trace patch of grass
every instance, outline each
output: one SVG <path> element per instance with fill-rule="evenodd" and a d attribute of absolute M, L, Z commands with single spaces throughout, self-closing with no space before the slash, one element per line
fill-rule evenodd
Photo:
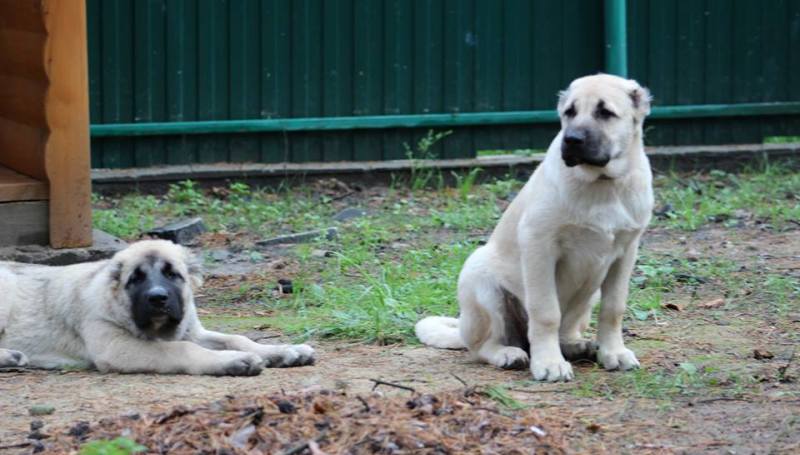
<path fill-rule="evenodd" d="M 442 188 L 444 184 L 443 177 L 440 171 L 429 166 L 428 162 L 436 157 L 433 152 L 433 146 L 446 137 L 452 134 L 452 131 L 433 132 L 435 130 L 429 130 L 426 135 L 421 138 L 413 148 L 406 143 L 403 144 L 405 149 L 407 158 L 412 161 L 411 171 L 410 186 L 412 190 L 417 191 L 429 187 L 433 183 L 438 183 L 437 188 Z"/>
<path fill-rule="evenodd" d="M 525 409 L 529 406 L 517 400 L 512 396 L 511 396 L 506 388 L 500 385 L 494 385 L 486 388 L 483 392 L 484 395 L 494 401 L 503 408 L 508 410 L 515 411 Z"/>
<path fill-rule="evenodd" d="M 799 308 L 798 303 L 800 300 L 800 279 L 794 277 L 782 275 L 770 274 L 765 278 L 761 292 L 766 295 L 766 299 L 770 305 L 776 309 L 780 315 L 786 314 L 792 307 Z"/>
<path fill-rule="evenodd" d="M 123 437 L 119 437 L 112 440 L 101 440 L 89 442 L 81 447 L 80 451 L 80 455 L 128 455 L 147 451 L 147 448 L 130 439 Z"/>
<path fill-rule="evenodd" d="M 712 368 L 700 367 L 693 363 L 685 362 L 680 364 L 675 371 L 655 371 L 648 369 L 640 369 L 619 373 L 611 373 L 604 371 L 599 367 L 578 376 L 578 387 L 574 389 L 573 393 L 580 397 L 588 398 L 599 397 L 611 400 L 620 397 L 630 397 L 656 399 L 667 399 L 678 396 L 697 396 L 708 392 L 710 387 L 722 390 L 727 385 L 722 382 L 713 374 L 717 371 Z"/>
<path fill-rule="evenodd" d="M 478 169 L 458 178 L 456 188 L 430 188 L 434 178 L 425 176 L 421 166 L 413 180 L 383 192 L 379 198 L 366 198 L 358 203 L 370 204 L 368 217 L 352 220 L 341 226 L 339 239 L 295 246 L 289 251 L 300 270 L 290 270 L 296 294 L 275 298 L 266 284 L 260 290 L 258 280 L 236 288 L 207 292 L 217 308 L 256 309 L 266 315 L 260 320 L 299 338 L 320 337 L 361 340 L 379 343 L 414 342 L 413 325 L 421 317 L 428 314 L 457 315 L 456 280 L 463 262 L 495 225 L 507 200 L 524 184 L 511 177 L 478 184 Z M 117 199 L 95 196 L 95 226 L 125 238 L 134 238 L 156 225 L 189 216 L 202 216 L 210 231 L 236 233 L 248 232 L 251 238 L 327 227 L 333 223 L 331 216 L 342 208 L 342 203 L 306 187 L 273 190 L 255 189 L 241 183 L 205 191 L 192 181 L 174 184 L 163 197 L 132 195 Z M 778 227 L 799 218 L 800 177 L 784 168 L 765 166 L 760 172 L 738 175 L 717 172 L 689 177 L 672 176 L 659 182 L 657 193 L 661 201 L 673 204 L 672 218 L 658 223 L 675 229 L 696 229 L 717 219 L 733 220 L 735 210 L 745 210 Z M 694 291 L 704 285 L 716 294 L 736 287 L 738 264 L 712 257 L 690 262 L 683 258 L 643 251 L 640 256 L 632 282 L 629 303 L 630 315 L 637 320 L 655 319 L 662 314 L 662 304 L 684 291 Z M 797 279 L 774 276 L 759 289 L 780 308 L 789 308 L 798 295 Z M 269 252 L 255 248 L 249 253 L 252 263 L 262 263 Z M 437 135 L 430 135 L 424 144 L 416 146 L 418 150 L 429 150 Z M 333 257 L 322 258 L 312 253 L 316 248 L 334 252 Z"/>
<path fill-rule="evenodd" d="M 663 220 L 654 220 L 654 223 L 685 230 L 695 230 L 710 223 L 720 223 L 732 227 L 738 224 L 737 216 L 754 217 L 760 222 L 773 225 L 779 228 L 800 220 L 800 175 L 791 168 L 764 163 L 761 171 L 738 174 L 715 171 L 686 178 L 676 175 L 656 180 L 656 193 L 659 207 L 670 207 Z"/>
<path fill-rule="evenodd" d="M 363 245 L 352 245 L 346 253 L 340 253 L 315 281 L 300 276 L 294 283 L 298 290 L 293 300 L 282 300 L 277 303 L 280 309 L 290 310 L 280 317 L 281 326 L 288 331 L 305 337 L 348 338 L 384 344 L 400 342 L 413 342 L 413 326 L 423 314 L 455 314 L 457 307 L 455 292 L 456 279 L 465 258 L 474 248 L 473 244 L 465 242 L 449 245 L 445 248 L 423 247 L 400 252 L 389 262 L 377 257 L 367 229 Z"/>

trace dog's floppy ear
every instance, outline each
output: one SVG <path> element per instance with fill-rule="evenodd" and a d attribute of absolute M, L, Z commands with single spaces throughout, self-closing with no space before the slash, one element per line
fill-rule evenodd
<path fill-rule="evenodd" d="M 641 86 L 635 81 L 631 80 L 633 87 L 628 92 L 630 98 L 639 119 L 642 119 L 650 114 L 651 102 L 652 98 L 648 89 Z"/>
<path fill-rule="evenodd" d="M 563 90 L 558 92 L 558 99 L 557 110 L 562 111 L 567 100 L 569 95 L 569 89 L 565 90 Z"/>
<path fill-rule="evenodd" d="M 184 253 L 184 260 L 189 276 L 190 285 L 196 290 L 203 286 L 203 263 L 202 258 L 192 253 L 189 249 L 184 247 L 183 249 Z"/>

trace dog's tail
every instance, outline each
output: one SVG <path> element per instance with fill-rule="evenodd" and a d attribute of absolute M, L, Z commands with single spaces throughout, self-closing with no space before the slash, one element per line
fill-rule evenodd
<path fill-rule="evenodd" d="M 466 348 L 466 344 L 462 341 L 459 330 L 459 320 L 451 317 L 431 316 L 420 320 L 415 326 L 415 332 L 417 337 L 423 344 L 434 347 L 444 349 L 462 349 Z"/>

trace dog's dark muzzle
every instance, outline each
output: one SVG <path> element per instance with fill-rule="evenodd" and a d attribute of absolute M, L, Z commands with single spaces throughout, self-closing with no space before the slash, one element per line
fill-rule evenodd
<path fill-rule="evenodd" d="M 609 155 L 601 151 L 597 141 L 593 140 L 589 134 L 584 130 L 566 130 L 562 139 L 562 158 L 567 167 L 572 167 L 583 164 L 599 167 L 604 167 L 610 160 Z"/>

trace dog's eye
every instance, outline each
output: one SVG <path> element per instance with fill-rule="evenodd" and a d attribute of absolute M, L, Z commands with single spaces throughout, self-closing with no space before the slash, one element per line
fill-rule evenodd
<path fill-rule="evenodd" d="M 140 283 L 144 281 L 146 277 L 145 273 L 140 269 L 136 269 L 131 276 L 128 283 L 131 284 L 136 284 Z"/>
<path fill-rule="evenodd" d="M 168 265 L 163 268 L 162 273 L 165 277 L 171 280 L 175 280 L 181 276 L 176 272 L 174 270 L 171 266 Z"/>
<path fill-rule="evenodd" d="M 564 111 L 564 115 L 571 118 L 574 117 L 577 113 L 576 109 L 575 109 L 574 105 L 571 105 L 568 109 Z"/>
<path fill-rule="evenodd" d="M 602 118 L 603 119 L 609 119 L 613 117 L 617 117 L 617 115 L 612 111 L 608 109 L 603 107 L 604 108 L 599 108 L 597 112 L 598 117 Z"/>

